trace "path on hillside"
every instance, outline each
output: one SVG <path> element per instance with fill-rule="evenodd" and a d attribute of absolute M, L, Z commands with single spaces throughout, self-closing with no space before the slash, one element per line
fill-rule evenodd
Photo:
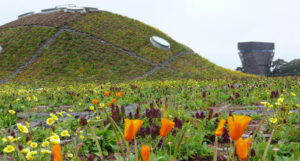
<path fill-rule="evenodd" d="M 161 69 L 166 67 L 167 65 L 171 63 L 174 58 L 175 60 L 175 58 L 185 54 L 190 54 L 193 52 L 187 51 L 182 51 L 178 53 L 173 55 L 170 57 L 159 66 L 156 66 L 144 74 L 136 78 L 136 80 L 141 79 L 150 75 Z"/>
<path fill-rule="evenodd" d="M 155 67 L 150 70 L 142 75 L 134 79 L 137 80 L 143 78 L 152 74 L 161 69 L 166 67 L 173 59 L 177 57 L 187 53 L 191 54 L 193 52 L 187 51 L 182 51 L 171 56 L 165 61 L 161 64 L 157 64 L 152 61 L 142 57 L 133 52 L 129 51 L 118 46 L 114 44 L 97 37 L 84 32 L 79 31 L 67 28 L 66 26 L 61 26 L 58 31 L 53 35 L 43 44 L 36 51 L 32 57 L 27 60 L 24 64 L 14 71 L 9 75 L 0 80 L 0 84 L 7 83 L 11 77 L 15 76 L 21 72 L 32 63 L 34 62 L 38 55 L 42 53 L 42 51 L 50 45 L 60 34 L 60 33 L 64 31 L 69 32 L 76 34 L 81 34 L 100 42 L 105 45 L 110 46 L 117 49 L 118 50 L 136 58 L 140 60 L 150 64 Z M 10 28 L 25 27 L 32 26 L 36 27 L 55 28 L 52 26 L 37 25 L 31 24 L 33 25 L 23 25 L 12 27 Z"/>

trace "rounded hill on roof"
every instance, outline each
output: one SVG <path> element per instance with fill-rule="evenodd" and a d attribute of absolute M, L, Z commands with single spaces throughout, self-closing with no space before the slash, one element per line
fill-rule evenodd
<path fill-rule="evenodd" d="M 6 24 L 0 27 L 0 44 L 2 47 L 2 52 L 0 55 L 0 82 L 4 83 L 9 81 L 26 82 L 36 82 L 68 81 L 87 82 L 93 81 L 106 82 L 120 82 L 139 79 L 151 80 L 174 79 L 203 79 L 226 78 L 242 78 L 248 75 L 233 71 L 217 66 L 195 53 L 189 48 L 177 42 L 167 35 L 155 28 L 133 19 L 109 12 L 96 10 L 95 10 L 82 12 L 68 12 L 62 10 L 46 13 L 38 13 L 24 17 L 12 22 Z M 157 36 L 169 43 L 169 50 L 165 50 L 154 45 L 149 39 L 154 36 Z"/>

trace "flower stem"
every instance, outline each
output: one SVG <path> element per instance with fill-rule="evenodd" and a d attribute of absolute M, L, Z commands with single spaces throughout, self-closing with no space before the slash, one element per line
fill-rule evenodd
<path fill-rule="evenodd" d="M 97 137 L 95 133 L 94 127 L 91 127 L 91 130 L 95 141 L 98 149 L 101 160 L 104 160 L 103 154 L 99 143 Z"/>
<path fill-rule="evenodd" d="M 268 150 L 272 139 L 272 137 L 274 133 L 275 129 L 273 129 L 269 139 L 267 143 L 267 145 L 264 152 L 262 159 L 262 161 L 265 161 L 265 159 L 267 155 Z"/>
<path fill-rule="evenodd" d="M 213 161 L 217 161 L 217 151 L 218 143 L 218 139 L 216 135 L 215 138 L 215 143 L 214 156 Z"/>
<path fill-rule="evenodd" d="M 138 154 L 137 141 L 135 137 L 134 139 L 135 149 L 136 161 L 138 161 Z"/>
<path fill-rule="evenodd" d="M 188 126 L 185 126 L 182 132 L 182 134 L 175 148 L 174 152 L 173 159 L 176 160 L 178 151 L 180 150 L 180 147 L 184 136 Z"/>

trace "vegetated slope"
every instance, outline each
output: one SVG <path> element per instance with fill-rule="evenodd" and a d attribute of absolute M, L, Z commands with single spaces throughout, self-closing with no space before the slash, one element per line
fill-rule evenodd
<path fill-rule="evenodd" d="M 98 13 L 91 13 L 81 17 L 79 21 L 74 21 L 68 25 L 72 29 L 88 33 L 95 36 L 102 38 L 127 50 L 136 52 L 140 56 L 150 60 L 156 63 L 161 63 L 166 60 L 172 55 L 185 50 L 192 51 L 192 50 L 178 43 L 168 36 L 162 32 L 150 26 L 133 19 L 132 19 L 119 15 L 104 11 Z M 159 36 L 165 39 L 170 43 L 171 47 L 170 51 L 159 49 L 153 46 L 149 41 L 150 37 L 155 35 Z"/>
<path fill-rule="evenodd" d="M 152 79 L 165 80 L 171 79 L 173 80 L 180 79 L 185 78 L 183 79 L 188 79 L 203 80 L 220 78 L 225 79 L 236 79 L 253 78 L 257 76 L 253 75 L 252 75 L 230 70 L 216 65 L 212 63 L 208 60 L 202 57 L 195 53 L 191 54 L 185 54 L 180 56 L 176 58 L 169 64 L 164 68 L 145 78 L 143 79 L 148 80 L 154 80 Z"/>
<path fill-rule="evenodd" d="M 0 45 L 2 46 L 3 50 L 0 55 L 0 79 L 8 75 L 12 72 L 14 71 L 20 66 L 25 63 L 25 61 L 31 57 L 39 47 L 39 46 L 53 35 L 56 30 L 56 29 L 51 28 L 29 27 L 26 27 L 22 28 L 16 28 L 0 30 Z"/>
<path fill-rule="evenodd" d="M 107 46 L 95 40 L 83 35 L 77 35 L 73 33 L 66 32 L 62 32 L 54 42 L 38 57 L 36 61 L 32 64 L 22 73 L 16 76 L 16 80 L 27 82 L 32 80 L 55 81 L 58 77 L 60 81 L 106 81 L 119 82 L 125 80 L 131 80 L 147 71 L 151 69 L 151 65 L 119 51 L 113 47 Z"/>
<path fill-rule="evenodd" d="M 177 42 L 159 30 L 138 21 L 119 15 L 104 11 L 88 13 L 83 14 L 58 12 L 47 14 L 38 14 L 26 17 L 4 25 L 0 27 L 0 44 L 4 50 L 0 55 L 1 59 L 0 80 L 8 75 L 19 67 L 35 53 L 41 46 L 46 41 L 53 35 L 59 33 L 57 37 L 47 45 L 33 62 L 18 74 L 13 76 L 9 81 L 26 82 L 38 81 L 50 82 L 58 80 L 61 81 L 82 81 L 119 82 L 133 80 L 140 78 L 149 80 L 174 79 L 199 79 L 222 78 L 237 78 L 248 77 L 249 75 L 231 71 L 215 65 L 197 54 L 187 47 Z M 154 47 L 148 39 L 152 36 L 159 36 L 170 42 L 172 49 L 168 51 Z M 186 52 L 183 55 L 175 56 L 181 52 Z"/>

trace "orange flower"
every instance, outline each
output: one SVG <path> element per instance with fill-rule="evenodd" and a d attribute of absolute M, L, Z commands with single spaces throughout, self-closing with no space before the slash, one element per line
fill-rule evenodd
<path fill-rule="evenodd" d="M 123 91 L 122 91 L 119 92 L 122 97 L 124 93 Z"/>
<path fill-rule="evenodd" d="M 143 123 L 143 121 L 141 120 L 135 120 L 125 119 L 125 127 L 124 136 L 127 141 L 129 141 L 133 140 L 140 127 Z"/>
<path fill-rule="evenodd" d="M 221 136 L 224 128 L 224 126 L 226 122 L 224 119 L 221 119 L 218 126 L 216 131 L 215 132 L 215 136 Z"/>
<path fill-rule="evenodd" d="M 96 105 L 100 102 L 96 99 L 93 99 L 92 101 L 94 105 Z"/>
<path fill-rule="evenodd" d="M 246 160 L 247 158 L 248 149 L 250 148 L 250 144 L 251 140 L 250 138 L 244 140 L 241 138 L 239 138 L 236 142 L 236 150 L 238 157 L 242 160 Z"/>
<path fill-rule="evenodd" d="M 232 140 L 236 140 L 240 138 L 244 132 L 244 131 L 246 128 L 248 124 L 251 120 L 251 117 L 247 116 L 241 116 L 233 115 L 233 117 L 229 117 L 227 118 L 229 129 L 229 134 Z"/>
<path fill-rule="evenodd" d="M 149 161 L 150 151 L 150 147 L 146 145 L 143 145 L 141 151 L 141 156 L 142 154 L 143 161 Z"/>
<path fill-rule="evenodd" d="M 166 137 L 173 127 L 174 127 L 175 123 L 172 121 L 165 118 L 162 118 L 161 121 L 162 126 L 161 124 L 160 135 L 162 137 Z"/>
<path fill-rule="evenodd" d="M 110 92 L 109 91 L 105 91 L 105 96 L 109 96 L 110 94 Z"/>
<path fill-rule="evenodd" d="M 119 91 L 117 94 L 116 92 L 116 97 L 118 97 L 118 99 L 121 95 Z"/>
<path fill-rule="evenodd" d="M 52 146 L 52 153 L 51 160 L 54 161 L 62 161 L 61 146 L 58 144 L 56 144 Z"/>
<path fill-rule="evenodd" d="M 117 100 L 116 99 L 112 99 L 112 103 L 115 104 Z"/>
<path fill-rule="evenodd" d="M 108 101 L 107 106 L 110 107 L 111 105 L 110 101 L 109 103 Z"/>

